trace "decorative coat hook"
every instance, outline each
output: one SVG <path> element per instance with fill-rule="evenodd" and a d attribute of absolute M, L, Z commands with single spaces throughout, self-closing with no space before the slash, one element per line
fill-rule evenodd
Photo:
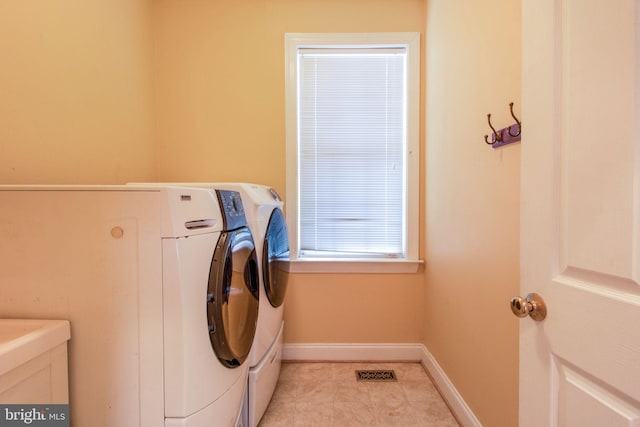
<path fill-rule="evenodd" d="M 484 135 L 485 142 L 495 148 L 521 140 L 521 123 L 515 115 L 513 111 L 513 101 L 509 105 L 512 118 L 516 121 L 516 123 L 500 130 L 496 130 L 491 123 L 491 114 L 487 114 L 488 124 L 492 131 L 491 137 L 491 141 L 489 141 L 489 135 Z"/>
<path fill-rule="evenodd" d="M 492 133 L 492 138 L 491 143 L 488 139 L 488 135 L 485 135 L 484 138 L 486 143 L 492 145 L 496 143 L 497 142 L 501 142 L 502 140 L 502 132 L 498 133 L 492 125 L 491 122 L 491 113 L 487 114 L 487 119 L 490 129 L 491 127 Z"/>
<path fill-rule="evenodd" d="M 509 105 L 511 115 L 516 122 L 516 125 L 513 125 L 508 128 L 508 132 L 510 136 L 515 137 L 516 137 L 520 136 L 521 132 L 521 122 L 517 119 L 515 115 L 514 116 L 513 107 L 514 103 L 512 101 Z M 512 134 L 511 129 L 511 128 L 517 126 L 517 130 L 515 134 Z"/>

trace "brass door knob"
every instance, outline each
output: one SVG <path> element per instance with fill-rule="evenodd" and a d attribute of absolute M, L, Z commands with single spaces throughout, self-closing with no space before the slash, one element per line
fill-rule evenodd
<path fill-rule="evenodd" d="M 541 321 L 546 318 L 547 308 L 545 303 L 541 296 L 535 293 L 529 293 L 525 299 L 517 295 L 511 299 L 510 304 L 511 309 L 514 315 L 521 318 L 525 317 L 528 315 L 533 319 L 537 321 Z"/>

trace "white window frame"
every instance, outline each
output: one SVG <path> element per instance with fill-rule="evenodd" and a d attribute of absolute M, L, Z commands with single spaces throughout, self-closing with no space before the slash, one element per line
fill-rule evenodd
<path fill-rule="evenodd" d="M 419 163 L 420 103 L 420 32 L 409 32 L 405 33 L 285 33 L 285 80 L 286 121 L 286 198 L 287 224 L 290 242 L 291 263 L 289 267 L 291 272 L 328 273 L 415 273 L 422 262 L 418 259 L 419 233 Z M 367 258 L 357 259 L 325 258 L 299 258 L 298 217 L 298 135 L 298 50 L 306 48 L 404 48 L 407 52 L 407 82 L 408 88 L 407 111 L 407 126 L 406 221 L 406 252 L 404 258 L 394 259 Z"/>

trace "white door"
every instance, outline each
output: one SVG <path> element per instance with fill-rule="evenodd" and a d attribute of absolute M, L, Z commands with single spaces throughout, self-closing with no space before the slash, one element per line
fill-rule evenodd
<path fill-rule="evenodd" d="M 546 300 L 548 313 L 544 321 L 536 321 L 529 317 L 520 319 L 520 426 L 597 427 L 640 426 L 640 0 L 523 0 L 522 158 L 521 231 L 521 297 L 533 292 Z"/>

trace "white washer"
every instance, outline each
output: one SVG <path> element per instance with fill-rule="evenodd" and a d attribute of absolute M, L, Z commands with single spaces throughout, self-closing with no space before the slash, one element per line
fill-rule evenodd
<path fill-rule="evenodd" d="M 242 225 L 242 204 L 238 194 L 191 188 L 127 186 L 0 186 L 0 310 L 6 317 L 70 319 L 73 337 L 69 345 L 70 407 L 72 425 L 110 426 L 234 426 L 238 422 L 249 367 L 248 358 L 257 323 L 259 286 L 254 244 L 250 231 Z M 230 215 L 222 215 L 219 200 L 224 202 Z"/>
<path fill-rule="evenodd" d="M 255 427 L 263 416 L 273 395 L 280 372 L 282 357 L 284 319 L 283 318 L 283 305 L 286 293 L 288 275 L 286 271 L 289 260 L 289 244 L 283 209 L 284 203 L 274 189 L 263 185 L 247 183 L 221 183 L 172 183 L 178 185 L 224 189 L 238 192 L 241 197 L 249 227 L 254 237 L 260 268 L 260 302 L 258 318 L 258 327 L 249 359 L 250 364 L 247 389 L 243 406 L 243 426 L 248 427 Z"/>

